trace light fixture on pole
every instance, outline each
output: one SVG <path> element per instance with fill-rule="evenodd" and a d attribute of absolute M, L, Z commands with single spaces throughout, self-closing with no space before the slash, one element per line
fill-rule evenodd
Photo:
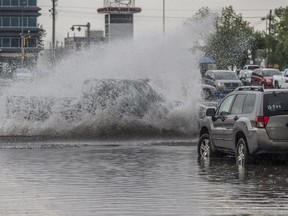
<path fill-rule="evenodd" d="M 87 29 L 87 44 L 90 45 L 90 23 L 89 22 L 85 25 L 74 25 L 70 28 L 73 32 L 75 29 L 75 27 L 79 27 L 76 29 L 79 31 L 81 31 L 81 27 L 86 27 Z"/>

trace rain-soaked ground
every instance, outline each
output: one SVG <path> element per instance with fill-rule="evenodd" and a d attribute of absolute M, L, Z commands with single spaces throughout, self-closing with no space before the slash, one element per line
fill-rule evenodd
<path fill-rule="evenodd" d="M 195 141 L 164 140 L 96 141 L 66 141 L 23 139 L 9 139 L 2 139 L 0 153 L 0 215 L 8 216 L 12 215 L 79 216 L 109 216 L 113 215 L 134 216 L 153 216 L 220 215 L 287 215 L 288 209 L 288 176 L 286 164 L 269 163 L 248 166 L 245 170 L 235 166 L 234 158 L 215 159 L 210 161 L 198 161 Z"/>

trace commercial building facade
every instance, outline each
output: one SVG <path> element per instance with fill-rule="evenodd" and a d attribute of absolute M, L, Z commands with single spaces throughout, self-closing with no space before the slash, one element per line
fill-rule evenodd
<path fill-rule="evenodd" d="M 39 11 L 41 10 L 37 5 L 37 0 L 0 0 L 0 75 L 10 72 L 14 68 L 24 64 L 27 65 L 33 62 L 37 57 L 40 50 L 38 46 L 39 44 L 39 39 L 41 35 L 41 29 L 38 25 L 37 19 L 40 15 Z"/>

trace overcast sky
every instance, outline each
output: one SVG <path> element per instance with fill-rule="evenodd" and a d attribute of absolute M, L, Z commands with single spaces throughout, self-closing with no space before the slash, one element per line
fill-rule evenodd
<path fill-rule="evenodd" d="M 220 11 L 222 7 L 232 5 L 238 14 L 239 13 L 257 29 L 264 30 L 266 23 L 260 18 L 268 15 L 270 9 L 274 9 L 280 7 L 284 7 L 288 6 L 288 0 L 165 0 L 166 6 L 166 32 L 168 33 L 174 30 L 183 23 L 183 21 L 194 14 L 202 7 L 208 7 L 213 10 Z M 70 37 L 74 35 L 79 36 L 84 36 L 84 29 L 80 32 L 77 31 L 73 32 L 70 29 L 73 24 L 85 25 L 89 21 L 91 24 L 91 30 L 104 30 L 104 14 L 97 14 L 97 8 L 103 7 L 103 0 L 58 0 L 57 8 L 56 33 L 56 40 L 62 43 L 69 32 Z M 163 21 L 162 17 L 163 11 L 163 0 L 136 0 L 136 7 L 142 7 L 142 13 L 134 15 L 134 33 L 135 37 L 144 37 L 153 34 L 161 34 L 163 30 Z M 48 48 L 52 37 L 52 18 L 49 11 L 52 6 L 52 0 L 38 0 L 38 6 L 43 9 L 40 11 L 42 15 L 38 18 L 38 23 L 43 26 L 47 33 L 45 40 L 45 47 Z"/>

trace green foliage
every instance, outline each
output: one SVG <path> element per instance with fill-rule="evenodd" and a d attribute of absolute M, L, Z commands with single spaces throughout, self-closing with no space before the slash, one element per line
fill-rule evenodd
<path fill-rule="evenodd" d="M 267 47 L 271 49 L 271 53 L 270 58 L 272 63 L 280 66 L 280 68 L 288 68 L 288 6 L 285 8 L 281 7 L 274 10 L 274 14 L 272 18 L 271 17 L 270 35 L 267 35 L 268 41 Z"/>
<path fill-rule="evenodd" d="M 241 15 L 236 14 L 231 5 L 230 7 L 223 8 L 220 16 L 216 17 L 216 30 L 208 37 L 207 44 L 203 51 L 207 54 L 214 58 L 219 69 L 226 69 L 230 66 L 234 66 L 241 67 L 247 61 L 248 57 L 248 50 L 251 50 L 255 41 L 255 37 L 253 32 L 253 28 L 249 26 L 249 23 L 243 19 Z"/>
<path fill-rule="evenodd" d="M 43 26 L 38 24 L 38 26 L 41 30 L 39 33 L 39 35 L 37 47 L 40 49 L 44 49 L 44 42 L 43 38 L 46 36 L 46 32 L 43 28 Z"/>

